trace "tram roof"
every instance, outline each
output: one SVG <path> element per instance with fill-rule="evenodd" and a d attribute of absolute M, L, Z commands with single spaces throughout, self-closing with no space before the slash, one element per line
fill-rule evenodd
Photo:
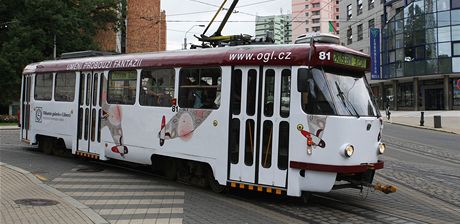
<path fill-rule="evenodd" d="M 202 66 L 236 66 L 234 65 L 249 66 L 295 66 L 310 65 L 314 66 L 325 65 L 335 65 L 332 61 L 319 60 L 318 57 L 319 52 L 340 52 L 361 57 L 365 57 L 367 61 L 366 69 L 360 69 L 355 67 L 340 65 L 341 68 L 345 67 L 352 70 L 369 70 L 369 56 L 363 53 L 340 45 L 330 44 L 321 44 L 319 43 L 315 45 L 315 53 L 312 57 L 312 62 L 308 64 L 310 45 L 306 44 L 280 45 L 249 45 L 229 47 L 188 50 L 139 53 L 116 55 L 81 58 L 45 61 L 30 64 L 25 67 L 23 73 L 25 74 L 45 72 L 79 71 L 121 69 L 131 69 L 149 67 L 179 67 Z"/>

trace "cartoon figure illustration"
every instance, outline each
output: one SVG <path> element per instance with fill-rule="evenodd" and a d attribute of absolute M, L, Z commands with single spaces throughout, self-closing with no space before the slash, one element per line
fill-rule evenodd
<path fill-rule="evenodd" d="M 323 133 L 326 122 L 326 117 L 318 116 L 311 116 L 311 114 L 308 118 L 309 122 L 308 121 L 309 130 L 304 130 L 304 129 L 303 125 L 299 124 L 297 128 L 302 135 L 307 139 L 307 154 L 310 155 L 312 154 L 314 148 L 318 147 L 323 148 L 325 148 L 326 144 L 326 143 L 322 138 Z"/>
<path fill-rule="evenodd" d="M 128 149 L 123 143 L 123 132 L 121 124 L 122 118 L 122 111 L 120 105 L 110 105 L 107 103 L 106 80 L 103 75 L 103 90 L 101 100 L 102 117 L 101 122 L 101 128 L 106 127 L 108 128 L 115 144 L 116 145 L 111 148 L 111 152 L 118 153 L 122 156 L 128 153 Z"/>
<path fill-rule="evenodd" d="M 191 139 L 193 133 L 204 121 L 210 115 L 212 111 L 208 110 L 181 110 L 176 115 L 171 118 L 169 122 L 165 124 L 165 115 L 162 119 L 161 129 L 158 135 L 160 142 L 160 146 L 163 146 L 165 140 L 173 139 L 178 137 L 185 141 Z"/>

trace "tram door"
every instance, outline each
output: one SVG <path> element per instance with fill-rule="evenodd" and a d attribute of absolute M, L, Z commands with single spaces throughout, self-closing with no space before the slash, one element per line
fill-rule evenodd
<path fill-rule="evenodd" d="M 290 98 L 290 69 L 249 67 L 235 67 L 232 74 L 231 95 L 231 111 L 229 143 L 230 180 L 280 187 L 286 187 L 289 138 L 289 124 L 288 120 L 289 116 Z M 259 74 L 262 70 L 263 75 Z"/>
<path fill-rule="evenodd" d="M 271 67 L 264 67 L 263 71 L 262 88 L 260 99 L 261 103 L 261 111 L 259 120 L 260 124 L 260 135 L 258 159 L 258 184 L 285 188 L 286 186 L 289 146 L 289 123 L 290 107 L 291 77 L 291 72 L 290 68 Z"/>
<path fill-rule="evenodd" d="M 30 104 L 31 94 L 32 76 L 30 75 L 23 76 L 22 91 L 23 89 L 22 96 L 22 105 L 21 118 L 20 116 L 21 122 L 21 135 L 22 139 L 27 140 L 29 140 L 28 132 L 30 127 Z"/>
<path fill-rule="evenodd" d="M 79 101 L 78 120 L 78 127 L 77 131 L 78 145 L 77 149 L 80 151 L 89 152 L 96 152 L 96 148 L 100 145 L 100 131 L 101 105 L 100 99 L 101 89 L 101 80 L 103 73 L 91 72 L 81 72 L 80 75 Z"/>

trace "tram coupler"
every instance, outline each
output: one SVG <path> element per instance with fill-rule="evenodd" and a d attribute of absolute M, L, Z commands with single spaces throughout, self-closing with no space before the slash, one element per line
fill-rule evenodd
<path fill-rule="evenodd" d="M 378 191 L 380 191 L 386 194 L 393 193 L 397 191 L 397 187 L 392 185 L 386 185 L 379 183 L 374 184 L 376 185 L 372 185 L 368 186 L 371 187 Z"/>

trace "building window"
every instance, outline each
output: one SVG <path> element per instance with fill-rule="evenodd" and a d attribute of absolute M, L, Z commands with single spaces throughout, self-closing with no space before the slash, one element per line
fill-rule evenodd
<path fill-rule="evenodd" d="M 320 15 L 320 11 L 318 10 L 316 11 L 312 11 L 312 15 L 315 16 L 316 16 Z"/>
<path fill-rule="evenodd" d="M 375 26 L 375 21 L 376 20 L 372 19 L 368 21 L 368 25 L 369 29 L 376 27 Z"/>
<path fill-rule="evenodd" d="M 358 41 L 359 41 L 363 39 L 363 25 L 361 24 L 357 26 L 358 36 L 357 35 Z"/>
<path fill-rule="evenodd" d="M 307 12 L 305 12 L 305 16 L 308 17 L 309 15 L 309 13 Z"/>
<path fill-rule="evenodd" d="M 352 30 L 350 27 L 347 31 L 347 45 L 353 44 L 352 43 Z"/>
<path fill-rule="evenodd" d="M 453 56 L 460 56 L 460 42 L 453 42 L 452 45 L 453 52 Z"/>
<path fill-rule="evenodd" d="M 375 0 L 368 0 L 368 10 L 370 10 L 374 8 L 374 4 Z"/>
<path fill-rule="evenodd" d="M 110 104 L 125 104 L 134 105 L 136 97 L 136 93 L 137 71 L 135 70 L 128 70 L 124 71 L 110 71 L 109 75 L 107 95 L 107 102 Z"/>
<path fill-rule="evenodd" d="M 351 4 L 347 6 L 347 20 L 351 20 L 352 18 L 352 5 Z"/>
<path fill-rule="evenodd" d="M 305 24 L 309 24 L 309 20 L 305 20 Z"/>
<path fill-rule="evenodd" d="M 305 28 L 305 32 L 309 33 L 307 32 L 309 32 L 309 28 Z"/>
<path fill-rule="evenodd" d="M 319 32 L 320 31 L 320 27 L 318 26 L 314 27 L 312 27 L 312 31 L 315 32 Z"/>
<path fill-rule="evenodd" d="M 460 106 L 460 87 L 459 89 L 460 78 L 458 79 L 453 79 L 453 84 L 452 88 L 453 92 L 453 106 Z"/>
<path fill-rule="evenodd" d="M 312 8 L 320 8 L 320 3 L 314 3 L 313 5 L 312 3 Z"/>
<path fill-rule="evenodd" d="M 76 77 L 75 73 L 57 73 L 56 75 L 55 86 L 55 90 L 54 97 L 56 101 L 60 101 L 71 102 L 74 100 L 75 90 L 75 82 Z"/>
<path fill-rule="evenodd" d="M 452 0 L 438 0 L 437 3 L 437 11 L 442 11 L 451 9 L 450 8 L 450 1 Z"/>
<path fill-rule="evenodd" d="M 309 5 L 307 5 L 309 4 L 305 5 L 305 9 L 309 9 Z"/>
<path fill-rule="evenodd" d="M 220 104 L 221 78 L 221 73 L 222 73 L 220 68 L 187 68 L 185 69 L 181 69 L 180 73 L 179 96 L 179 106 L 183 108 L 194 108 L 211 109 L 215 109 L 219 108 Z"/>
<path fill-rule="evenodd" d="M 357 15 L 358 15 L 362 14 L 363 10 L 363 0 L 357 0 Z"/>
<path fill-rule="evenodd" d="M 315 24 L 320 22 L 320 19 L 312 19 L 312 23 L 314 23 Z"/>
<path fill-rule="evenodd" d="M 451 8 L 452 9 L 456 9 L 460 8 L 460 1 L 452 0 L 451 5 L 452 3 Z"/>
<path fill-rule="evenodd" d="M 174 97 L 175 73 L 175 69 L 148 69 L 141 72 L 141 79 L 140 86 L 141 84 L 140 96 L 139 101 L 140 105 L 147 106 L 151 106 L 168 107 L 172 106 L 172 100 Z"/>
<path fill-rule="evenodd" d="M 400 107 L 414 107 L 414 98 L 413 83 L 405 83 L 399 85 L 398 98 L 397 103 L 399 108 Z"/>
<path fill-rule="evenodd" d="M 50 101 L 52 98 L 52 96 L 53 74 L 51 73 L 43 73 L 41 74 L 37 74 L 35 77 L 34 100 L 43 100 Z"/>

